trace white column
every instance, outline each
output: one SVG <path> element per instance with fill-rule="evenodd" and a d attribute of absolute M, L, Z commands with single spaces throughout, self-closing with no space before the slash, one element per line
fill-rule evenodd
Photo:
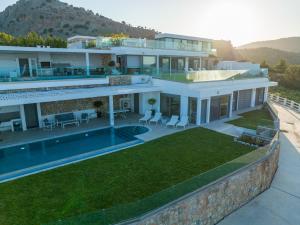
<path fill-rule="evenodd" d="M 40 103 L 37 103 L 37 113 L 39 125 L 40 128 L 42 128 L 43 124 L 42 125 L 42 120 L 41 107 Z"/>
<path fill-rule="evenodd" d="M 180 96 L 180 116 L 187 116 L 188 114 L 188 97 L 186 96 Z"/>
<path fill-rule="evenodd" d="M 202 57 L 200 57 L 200 70 L 202 70 Z"/>
<path fill-rule="evenodd" d="M 264 102 L 267 102 L 268 98 L 268 89 L 270 88 L 266 87 L 265 86 L 264 95 Z"/>
<path fill-rule="evenodd" d="M 196 125 L 198 125 L 198 127 L 201 123 L 201 109 L 202 105 L 200 104 L 202 104 L 202 100 L 199 98 L 197 98 L 197 106 L 196 121 Z"/>
<path fill-rule="evenodd" d="M 236 105 L 236 111 L 238 111 L 239 107 L 239 91 L 237 91 L 237 98 L 236 102 L 237 100 Z"/>
<path fill-rule="evenodd" d="M 23 132 L 24 131 L 26 131 L 27 130 L 26 119 L 24 107 L 24 105 L 20 105 L 20 114 L 22 125 Z"/>
<path fill-rule="evenodd" d="M 251 107 L 255 107 L 256 95 L 256 89 L 252 89 L 251 100 Z"/>
<path fill-rule="evenodd" d="M 86 75 L 89 76 L 90 76 L 90 64 L 89 53 L 86 52 L 85 54 L 86 68 Z"/>
<path fill-rule="evenodd" d="M 172 58 L 170 57 L 169 67 L 170 65 L 169 70 L 170 75 L 171 75 L 172 69 L 172 62 L 171 64 Z"/>
<path fill-rule="evenodd" d="M 229 118 L 233 117 L 232 116 L 233 106 L 233 93 L 231 93 L 230 99 L 229 112 Z"/>
<path fill-rule="evenodd" d="M 114 108 L 113 97 L 111 94 L 109 97 L 109 112 L 110 126 L 114 126 Z"/>
<path fill-rule="evenodd" d="M 185 72 L 188 72 L 189 70 L 189 57 L 185 57 Z"/>
<path fill-rule="evenodd" d="M 210 121 L 210 114 L 211 102 L 211 98 L 207 99 L 207 110 L 206 119 L 206 123 L 209 123 Z"/>
<path fill-rule="evenodd" d="M 160 70 L 159 59 L 159 55 L 157 55 L 156 58 L 156 75 L 159 75 L 160 74 Z"/>
<path fill-rule="evenodd" d="M 111 60 L 115 62 L 117 62 L 117 55 L 116 54 L 112 54 L 111 56 Z"/>

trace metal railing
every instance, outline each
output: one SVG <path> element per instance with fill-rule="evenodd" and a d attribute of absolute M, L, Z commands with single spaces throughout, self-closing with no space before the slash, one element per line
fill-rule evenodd
<path fill-rule="evenodd" d="M 299 113 L 300 113 L 300 103 L 298 103 L 294 101 L 288 99 L 280 96 L 279 95 L 269 94 L 268 96 L 269 100 L 277 103 L 293 110 Z"/>

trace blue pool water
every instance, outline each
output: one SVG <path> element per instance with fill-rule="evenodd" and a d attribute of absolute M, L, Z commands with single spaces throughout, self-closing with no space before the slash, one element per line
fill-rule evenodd
<path fill-rule="evenodd" d="M 144 133 L 148 131 L 148 128 L 140 126 L 126 126 L 128 127 L 100 129 L 72 135 L 24 144 L 0 149 L 0 181 L 22 176 L 66 164 L 118 150 L 122 148 L 137 144 L 142 142 L 134 136 Z"/>

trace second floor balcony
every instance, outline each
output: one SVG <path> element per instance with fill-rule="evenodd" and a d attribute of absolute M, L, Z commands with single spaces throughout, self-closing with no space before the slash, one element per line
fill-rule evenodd
<path fill-rule="evenodd" d="M 96 41 L 96 48 L 103 49 L 108 49 L 114 47 L 118 47 L 141 48 L 158 49 L 167 50 L 187 51 L 200 52 L 204 52 L 208 54 L 212 54 L 214 55 L 216 54 L 216 50 L 211 48 L 211 43 L 209 42 L 200 42 L 197 44 L 186 43 L 170 41 L 156 40 L 140 39 L 142 38 L 136 39 L 138 38 L 124 38 L 116 39 L 109 37 L 98 37 Z"/>

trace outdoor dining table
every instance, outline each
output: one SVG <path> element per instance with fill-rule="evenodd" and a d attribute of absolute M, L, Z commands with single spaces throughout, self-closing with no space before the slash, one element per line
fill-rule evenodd
<path fill-rule="evenodd" d="M 119 115 L 123 118 L 126 118 L 126 113 L 130 112 L 130 110 L 128 109 L 117 109 L 119 110 L 114 110 L 113 113 L 115 117 Z M 107 115 L 108 114 L 111 112 L 107 111 Z"/>

